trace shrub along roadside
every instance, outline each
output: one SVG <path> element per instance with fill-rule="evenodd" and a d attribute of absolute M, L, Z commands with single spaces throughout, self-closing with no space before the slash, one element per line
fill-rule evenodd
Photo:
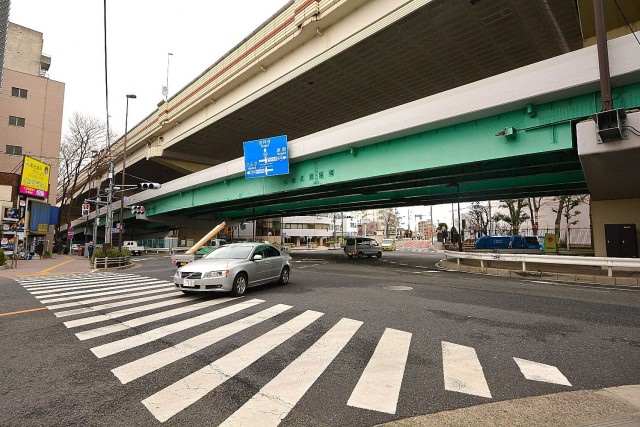
<path fill-rule="evenodd" d="M 94 258 L 112 258 L 125 257 L 129 257 L 132 255 L 128 249 L 124 249 L 120 250 L 116 247 L 112 247 L 106 252 L 101 248 L 97 248 L 93 253 L 91 261 L 93 263 Z"/>

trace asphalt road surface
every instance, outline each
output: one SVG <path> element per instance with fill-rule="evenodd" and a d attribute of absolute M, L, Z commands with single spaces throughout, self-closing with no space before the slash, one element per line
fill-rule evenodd
<path fill-rule="evenodd" d="M 195 297 L 183 295 L 172 287 L 173 268 L 167 256 L 136 257 L 136 267 L 125 271 L 61 276 L 51 275 L 0 281 L 0 289 L 5 315 L 0 317 L 1 395 L 0 426 L 116 425 L 196 425 L 369 426 L 403 418 L 522 397 L 640 383 L 640 289 L 610 287 L 473 275 L 438 269 L 438 254 L 400 251 L 385 253 L 382 258 L 349 259 L 339 251 L 295 252 L 290 284 L 284 286 L 270 285 L 249 289 L 245 297 L 233 299 L 226 295 Z M 5 314 L 25 306 L 35 311 L 13 315 Z"/>

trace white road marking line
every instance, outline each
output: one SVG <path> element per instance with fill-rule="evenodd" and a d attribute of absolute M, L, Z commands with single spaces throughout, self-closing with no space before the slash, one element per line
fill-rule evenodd
<path fill-rule="evenodd" d="M 107 282 L 116 279 L 126 279 L 138 277 L 142 277 L 132 274 L 125 274 L 121 275 L 97 276 L 71 277 L 73 278 L 65 277 L 50 278 L 35 282 L 29 282 L 19 281 L 24 288 L 31 289 L 41 288 L 49 286 L 61 286 L 71 284 L 94 282 Z"/>
<path fill-rule="evenodd" d="M 159 295 L 154 295 L 140 298 L 130 299 L 99 305 L 68 310 L 64 311 L 54 312 L 55 317 L 64 317 L 88 313 L 92 313 L 96 311 L 113 308 L 141 303 L 160 299 L 180 297 L 177 299 L 184 298 L 182 292 L 178 291 L 170 291 Z M 190 299 L 183 299 L 186 301 Z"/>
<path fill-rule="evenodd" d="M 91 348 L 91 351 L 99 358 L 101 358 L 149 343 L 174 333 L 185 330 L 240 311 L 262 303 L 264 300 L 255 299 L 246 301 L 192 318 L 187 319 L 151 330 L 140 334 Z"/>
<path fill-rule="evenodd" d="M 62 297 L 39 301 L 43 304 L 47 304 L 55 302 L 59 302 L 75 300 L 87 298 L 91 298 L 101 296 L 111 295 L 122 294 L 130 293 L 132 291 L 131 287 L 127 287 L 127 288 L 95 293 L 88 294 L 76 295 L 66 297 Z M 155 284 L 150 286 L 144 285 L 144 289 L 148 290 L 150 289 L 165 288 L 174 287 L 169 282 L 158 281 L 159 284 Z M 133 285 L 136 286 L 140 289 L 140 285 Z"/>
<path fill-rule="evenodd" d="M 127 298 L 127 302 L 131 300 L 128 298 L 145 295 L 175 293 L 175 288 L 169 288 L 168 286 L 157 289 L 154 289 L 124 294 L 120 294 L 113 296 L 102 297 L 60 304 L 47 305 L 48 310 L 56 310 L 62 308 L 74 307 L 101 302 L 117 300 Z M 45 302 L 41 301 L 39 302 L 43 303 Z"/>
<path fill-rule="evenodd" d="M 112 372 L 123 384 L 125 384 L 192 354 L 246 329 L 267 320 L 292 308 L 292 306 L 281 304 L 274 306 L 247 317 L 214 329 L 162 350 L 113 369 Z"/>
<path fill-rule="evenodd" d="M 222 423 L 221 426 L 252 425 L 259 423 L 260 427 L 276 426 L 285 418 L 297 403 L 349 341 L 364 322 L 343 318 L 322 337 L 283 370 L 246 403 Z"/>
<path fill-rule="evenodd" d="M 15 279 L 18 282 L 24 286 L 35 284 L 44 283 L 48 283 L 53 281 L 70 280 L 80 280 L 86 278 L 107 277 L 114 274 L 91 273 L 86 274 L 68 275 L 53 275 L 41 276 L 19 277 Z"/>
<path fill-rule="evenodd" d="M 147 398 L 142 401 L 145 407 L 162 423 L 194 403 L 278 346 L 305 328 L 324 314 L 319 312 L 308 310 L 293 319 L 246 344 L 206 366 Z"/>
<path fill-rule="evenodd" d="M 79 285 L 64 285 L 66 286 L 59 285 L 52 288 L 46 287 L 48 289 L 29 290 L 32 295 L 36 295 L 53 294 L 57 292 L 63 292 L 65 293 L 60 295 L 71 295 L 75 293 L 69 291 L 80 290 L 94 290 L 97 288 L 110 289 L 106 286 L 124 285 L 132 283 L 142 284 L 150 282 L 157 282 L 159 279 L 147 278 L 132 278 L 125 280 L 119 281 L 115 284 L 113 281 L 97 283 L 91 282 L 93 284 Z M 36 298 L 42 298 L 41 296 Z"/>
<path fill-rule="evenodd" d="M 176 298 L 168 300 L 139 306 L 131 307 L 103 314 L 83 318 L 64 322 L 64 324 L 67 328 L 71 328 L 96 323 L 111 320 L 129 315 L 164 307 L 200 300 L 198 297 L 186 297 L 179 299 Z"/>
<path fill-rule="evenodd" d="M 76 333 L 76 337 L 81 341 L 90 339 L 129 329 L 156 321 L 192 312 L 200 309 L 217 305 L 233 300 L 235 298 L 227 297 L 214 300 L 205 300 L 199 303 L 189 305 L 128 320 L 114 324 L 100 327 Z"/>
<path fill-rule="evenodd" d="M 76 281 L 68 281 L 52 283 L 46 283 L 38 285 L 28 286 L 22 286 L 31 292 L 49 289 L 63 289 L 69 287 L 77 286 L 100 285 L 106 285 L 115 283 L 118 280 L 130 280 L 136 278 L 125 278 L 119 279 L 111 278 L 101 279 L 87 279 Z"/>
<path fill-rule="evenodd" d="M 640 290 L 639 288 L 631 289 L 627 289 L 615 287 L 605 284 L 601 286 L 586 283 L 580 284 L 576 284 L 575 282 L 553 281 L 545 281 L 525 280 L 524 283 L 535 283 L 555 285 L 560 285 L 564 287 L 569 287 L 583 290 L 587 291 L 598 292 L 604 292 L 609 293 L 613 291 L 627 291 L 636 292 Z"/>
<path fill-rule="evenodd" d="M 569 386 L 573 386 L 557 367 L 514 357 L 513 359 L 517 364 L 525 378 L 529 380 L 551 383 Z"/>
<path fill-rule="evenodd" d="M 490 398 L 492 397 L 483 373 L 483 369 L 478 359 L 476 352 L 474 348 L 442 341 L 443 368 L 445 388 L 446 390 Z"/>
<path fill-rule="evenodd" d="M 403 331 L 387 328 L 383 334 L 371 358 L 352 393 L 346 405 L 360 408 L 395 414 L 410 345 L 412 334 Z"/>
<path fill-rule="evenodd" d="M 102 287 L 98 289 L 77 290 L 70 292 L 52 293 L 44 295 L 34 295 L 35 298 L 39 299 L 59 297 L 66 297 L 74 295 L 79 295 L 90 294 L 94 293 L 98 291 L 105 291 L 119 289 L 125 289 L 145 286 L 146 284 L 163 283 L 167 283 L 163 280 L 155 280 L 148 282 L 140 283 L 136 280 L 129 282 L 125 282 L 125 284 L 121 284 L 110 286 Z"/>

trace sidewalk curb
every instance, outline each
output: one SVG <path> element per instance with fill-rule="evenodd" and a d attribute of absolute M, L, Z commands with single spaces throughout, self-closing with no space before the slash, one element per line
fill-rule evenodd
<path fill-rule="evenodd" d="M 498 426 L 564 426 L 568 427 L 627 426 L 639 425 L 640 421 L 640 385 L 628 385 L 597 390 L 580 390 L 495 402 L 399 420 L 379 425 L 387 427 L 430 427 L 467 426 L 471 427 Z"/>

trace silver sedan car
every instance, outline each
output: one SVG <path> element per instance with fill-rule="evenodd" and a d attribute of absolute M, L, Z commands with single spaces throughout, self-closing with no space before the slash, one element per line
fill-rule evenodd
<path fill-rule="evenodd" d="M 236 243 L 220 247 L 204 257 L 179 268 L 174 276 L 174 285 L 185 293 L 208 292 L 230 292 L 235 296 L 242 296 L 248 287 L 275 282 L 285 285 L 289 282 L 291 256 L 281 252 L 271 244 L 263 243 Z"/>

